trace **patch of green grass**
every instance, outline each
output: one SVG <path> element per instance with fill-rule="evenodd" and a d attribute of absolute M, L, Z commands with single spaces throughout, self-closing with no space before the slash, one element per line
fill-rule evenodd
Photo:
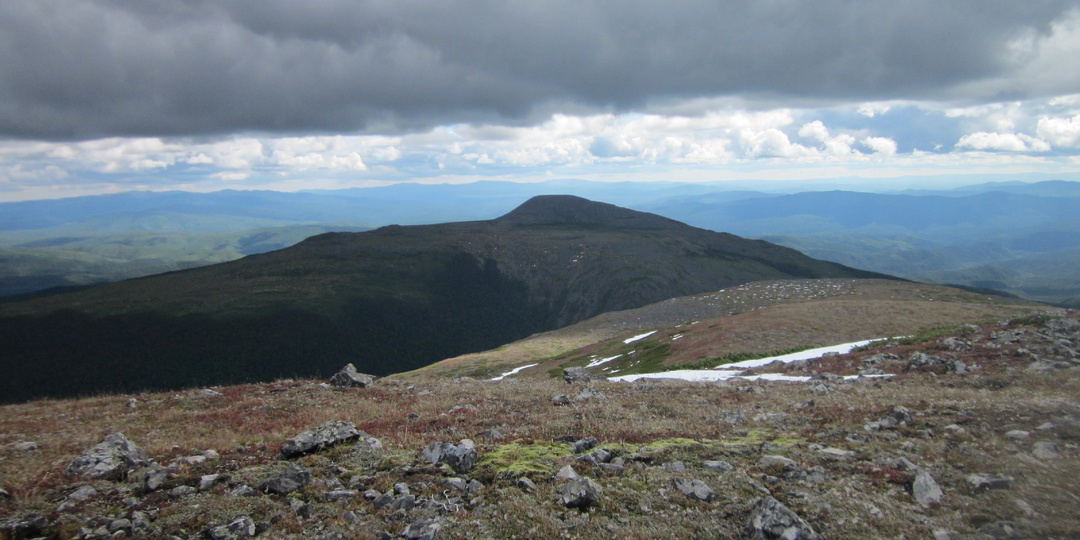
<path fill-rule="evenodd" d="M 483 453 L 477 465 L 477 472 L 492 479 L 499 478 L 503 479 L 527 476 L 549 476 L 553 474 L 557 459 L 572 455 L 572 451 L 566 444 L 549 442 L 533 442 L 527 443 L 514 442 L 501 445 L 489 451 Z"/>

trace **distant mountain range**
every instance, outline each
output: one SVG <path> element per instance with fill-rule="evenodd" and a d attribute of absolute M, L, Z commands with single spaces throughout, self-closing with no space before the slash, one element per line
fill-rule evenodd
<path fill-rule="evenodd" d="M 951 189 L 874 193 L 846 191 L 763 192 L 732 184 L 614 183 L 556 181 L 540 183 L 480 182 L 462 185 L 401 184 L 387 187 L 298 193 L 224 191 L 215 193 L 133 193 L 57 200 L 0 204 L 0 298 L 47 288 L 98 283 L 215 263 L 289 246 L 308 236 L 326 231 L 356 231 L 392 224 L 407 225 L 496 218 L 538 194 L 572 194 L 653 213 L 703 228 L 771 241 L 824 260 L 919 281 L 995 289 L 1033 300 L 1080 307 L 1080 181 L 998 182 Z"/>
<path fill-rule="evenodd" d="M 389 226 L 366 232 L 319 234 L 294 246 L 225 263 L 104 285 L 74 292 L 0 304 L 0 340 L 4 345 L 0 394 L 7 401 L 41 396 L 217 384 L 292 376 L 326 376 L 350 361 L 359 369 L 379 375 L 410 370 L 458 354 L 491 348 L 535 333 L 561 327 L 606 312 L 637 307 L 667 299 L 764 279 L 884 276 L 818 260 L 774 244 L 696 228 L 663 217 L 570 196 L 540 196 L 495 220 L 416 226 Z"/>

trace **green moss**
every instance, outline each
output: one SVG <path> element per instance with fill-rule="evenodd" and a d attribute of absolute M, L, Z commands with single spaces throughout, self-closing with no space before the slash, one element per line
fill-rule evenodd
<path fill-rule="evenodd" d="M 560 443 L 538 442 L 524 444 L 516 442 L 501 445 L 490 451 L 486 452 L 481 456 L 477 465 L 478 472 L 494 478 L 514 478 L 524 476 L 542 475 L 546 476 L 554 473 L 556 462 L 560 458 L 572 455 L 570 448 L 565 444 Z"/>

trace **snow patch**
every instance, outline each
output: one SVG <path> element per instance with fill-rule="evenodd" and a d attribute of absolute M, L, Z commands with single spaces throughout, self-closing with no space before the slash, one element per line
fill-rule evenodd
<path fill-rule="evenodd" d="M 525 369 L 538 365 L 538 363 L 534 363 L 516 368 L 497 377 L 490 379 L 490 381 L 500 381 L 506 377 L 513 375 Z"/>
<path fill-rule="evenodd" d="M 621 354 L 615 356 L 598 360 L 594 360 L 584 367 L 587 369 L 598 366 L 621 357 L 623 355 Z"/>
<path fill-rule="evenodd" d="M 624 344 L 629 344 L 636 341 L 643 339 L 650 336 L 656 332 L 655 330 L 649 332 L 632 337 L 624 340 Z"/>

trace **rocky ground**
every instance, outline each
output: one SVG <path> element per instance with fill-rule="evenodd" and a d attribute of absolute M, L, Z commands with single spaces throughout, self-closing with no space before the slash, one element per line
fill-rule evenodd
<path fill-rule="evenodd" d="M 567 383 L 560 379 L 453 380 L 415 383 L 390 378 L 348 387 L 358 377 L 338 377 L 339 386 L 302 380 L 163 393 L 38 402 L 0 407 L 0 537 L 11 538 L 767 538 L 1074 538 L 1080 535 L 1080 448 L 1080 314 L 1044 316 L 936 331 L 846 355 L 756 369 L 814 376 L 810 383 L 766 382 L 689 383 L 676 381 Z M 842 375 L 867 375 L 847 382 Z"/>

